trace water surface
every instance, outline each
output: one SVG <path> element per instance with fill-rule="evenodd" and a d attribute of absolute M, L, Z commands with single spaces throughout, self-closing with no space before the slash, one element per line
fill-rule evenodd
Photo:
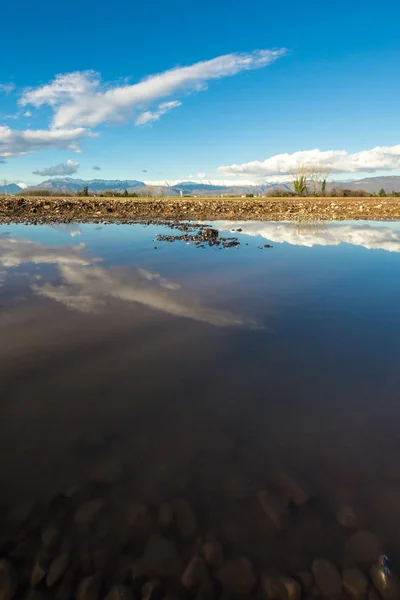
<path fill-rule="evenodd" d="M 340 562 L 347 539 L 360 527 L 376 533 L 394 560 L 400 561 L 400 276 L 400 223 L 366 222 L 310 223 L 212 222 L 220 236 L 239 238 L 231 247 L 178 241 L 160 241 L 156 235 L 182 235 L 164 225 L 108 225 L 0 226 L 0 474 L 2 517 L 6 527 L 12 520 L 12 510 L 22 503 L 36 501 L 45 515 L 50 499 L 70 486 L 90 490 L 100 482 L 91 474 L 98 465 L 119 465 L 121 472 L 100 489 L 109 504 L 108 529 L 118 531 L 127 508 L 140 501 L 153 508 L 178 496 L 188 499 L 197 516 L 199 534 L 211 530 L 223 544 L 261 564 L 277 565 L 290 571 L 308 567 L 311 559 L 321 554 Z M 290 498 L 281 532 L 260 508 L 259 494 L 263 489 L 287 500 L 287 478 L 299 485 L 308 498 L 301 508 Z"/>

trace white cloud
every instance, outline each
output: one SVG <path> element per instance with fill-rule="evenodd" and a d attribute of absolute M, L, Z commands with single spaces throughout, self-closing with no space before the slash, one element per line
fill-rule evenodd
<path fill-rule="evenodd" d="M 197 173 L 198 178 L 201 180 L 205 178 L 206 174 L 207 173 L 202 172 L 204 173 Z"/>
<path fill-rule="evenodd" d="M 221 186 L 236 186 L 241 185 L 246 186 L 257 185 L 257 180 L 228 179 L 218 180 L 213 179 L 204 181 L 204 179 L 198 178 L 199 174 L 197 174 L 197 178 L 194 178 L 192 173 L 185 176 L 175 180 L 168 180 L 168 185 L 175 185 L 180 183 L 189 181 L 194 182 L 201 184 L 207 184 L 211 183 L 212 185 Z M 166 180 L 149 180 L 145 180 L 146 185 L 165 185 Z"/>
<path fill-rule="evenodd" d="M 136 118 L 135 123 L 137 125 L 142 125 L 150 123 L 159 120 L 161 116 L 165 114 L 174 108 L 181 106 L 181 102 L 177 101 L 173 101 L 169 102 L 166 102 L 159 104 L 157 110 L 153 112 L 151 111 L 146 111 L 142 113 Z"/>
<path fill-rule="evenodd" d="M 18 113 L 10 114 L 4 114 L 2 117 L 3 120 L 15 120 L 19 119 L 20 115 L 20 112 L 16 112 Z"/>
<path fill-rule="evenodd" d="M 33 106 L 38 109 L 48 104 L 54 112 L 50 129 L 34 130 L 14 130 L 8 127 L 0 126 L 0 157 L 9 157 L 18 156 L 46 148 L 65 149 L 79 151 L 78 142 L 85 137 L 94 136 L 88 129 L 105 122 L 116 122 L 131 118 L 136 112 L 136 125 L 142 125 L 156 121 L 168 111 L 182 104 L 176 100 L 161 102 L 154 111 L 148 108 L 151 104 L 179 92 L 192 92 L 206 89 L 208 82 L 214 79 L 231 76 L 241 72 L 265 67 L 286 54 L 286 49 L 260 50 L 248 53 L 232 53 L 184 67 L 179 67 L 151 76 L 133 85 L 127 84 L 127 79 L 113 85 L 102 83 L 99 74 L 91 70 L 56 75 L 53 81 L 35 88 L 25 89 L 18 103 L 23 107 Z M 21 116 L 30 117 L 33 113 L 29 109 L 7 117 L 12 118 Z M 13 90 L 13 84 L 0 84 L 0 91 L 9 92 Z"/>
<path fill-rule="evenodd" d="M 77 172 L 79 168 L 79 163 L 71 160 L 66 161 L 68 162 L 56 165 L 39 170 L 33 171 L 33 174 L 44 176 L 52 176 L 69 175 L 73 174 Z"/>
<path fill-rule="evenodd" d="M 400 230 L 387 225 L 369 224 L 362 224 L 356 225 L 339 223 L 326 225 L 317 222 L 315 228 L 306 224 L 298 223 L 269 223 L 242 221 L 215 222 L 215 226 L 224 231 L 229 231 L 233 229 L 242 229 L 241 235 L 260 236 L 275 243 L 287 243 L 293 245 L 311 247 L 316 245 L 325 246 L 334 246 L 344 243 L 363 247 L 368 249 L 383 250 L 390 252 L 400 252 Z"/>
<path fill-rule="evenodd" d="M 56 75 L 53 82 L 37 88 L 30 88 L 25 90 L 19 104 L 23 106 L 31 105 L 37 108 L 46 104 L 52 106 L 56 106 L 88 94 L 94 92 L 99 83 L 99 75 L 93 71 L 88 70 L 86 71 L 69 73 Z"/>
<path fill-rule="evenodd" d="M 322 164 L 327 165 L 331 168 L 333 173 L 354 173 L 361 172 L 372 173 L 378 171 L 387 171 L 400 169 L 400 144 L 389 147 L 376 147 L 372 149 L 353 153 L 349 153 L 344 150 L 335 150 L 323 151 L 316 149 L 296 152 L 292 154 L 282 154 L 273 156 L 261 162 L 257 161 L 218 167 L 219 171 L 225 175 L 259 177 L 266 177 L 288 175 L 295 170 L 301 164 Z"/>
<path fill-rule="evenodd" d="M 79 151 L 78 142 L 85 137 L 95 135 L 82 128 L 46 130 L 15 130 L 5 126 L 0 126 L 0 157 L 4 158 L 23 155 L 35 151 L 52 148 L 61 149 L 66 149 L 77 152 Z"/>
<path fill-rule="evenodd" d="M 133 110 L 181 91 L 197 91 L 205 89 L 208 81 L 235 75 L 241 72 L 264 67 L 286 54 L 285 48 L 276 50 L 260 50 L 248 53 L 234 53 L 220 56 L 210 60 L 199 62 L 189 66 L 176 68 L 151 76 L 133 85 L 122 85 L 106 88 L 100 84 L 99 75 L 92 71 L 79 72 L 57 75 L 51 83 L 38 88 L 26 90 L 20 101 L 21 106 L 30 105 L 37 107 L 47 104 L 54 108 L 53 128 L 63 128 L 79 126 L 92 127 L 104 122 L 117 121 L 129 118 Z"/>
<path fill-rule="evenodd" d="M 15 86 L 16 88 L 15 84 L 11 83 L 0 83 L 0 93 L 10 94 L 13 90 L 14 92 Z"/>

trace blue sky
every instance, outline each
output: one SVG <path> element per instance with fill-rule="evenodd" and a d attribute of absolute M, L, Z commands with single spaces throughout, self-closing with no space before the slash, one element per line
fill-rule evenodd
<path fill-rule="evenodd" d="M 117 0 L 112 3 L 71 0 L 67 5 L 43 0 L 39 3 L 22 0 L 3 6 L 2 57 L 0 68 L 0 160 L 0 179 L 37 183 L 48 177 L 39 173 L 63 172 L 82 178 L 161 180 L 194 179 L 217 180 L 244 180 L 279 179 L 297 163 L 311 161 L 328 164 L 337 177 L 344 178 L 400 173 L 400 143 L 398 133 L 400 44 L 397 37 L 400 8 L 394 1 L 381 4 L 380 10 L 368 10 L 364 3 L 339 1 L 326 7 L 315 1 L 278 3 L 207 1 L 194 5 L 181 1 L 138 3 Z"/>

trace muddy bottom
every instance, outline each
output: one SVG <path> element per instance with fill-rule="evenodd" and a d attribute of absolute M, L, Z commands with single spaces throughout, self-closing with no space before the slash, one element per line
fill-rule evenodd
<path fill-rule="evenodd" d="M 0 599 L 45 598 L 91 600 L 185 598 L 212 599 L 236 597 L 283 600 L 303 598 L 399 598 L 400 547 L 399 312 L 400 222 L 249 222 L 245 220 L 141 225 L 52 224 L 48 226 L 0 225 Z"/>

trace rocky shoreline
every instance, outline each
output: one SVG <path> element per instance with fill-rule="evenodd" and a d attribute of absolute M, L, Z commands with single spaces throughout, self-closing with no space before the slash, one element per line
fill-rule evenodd
<path fill-rule="evenodd" d="M 17 222 L 28 223 L 71 222 L 75 221 L 88 222 L 131 222 L 140 219 L 172 219 L 275 220 L 297 220 L 301 221 L 320 220 L 393 220 L 400 219 L 400 199 L 395 197 L 345 198 L 168 198 L 109 198 L 87 197 L 0 197 L 0 222 L 5 223 Z"/>

